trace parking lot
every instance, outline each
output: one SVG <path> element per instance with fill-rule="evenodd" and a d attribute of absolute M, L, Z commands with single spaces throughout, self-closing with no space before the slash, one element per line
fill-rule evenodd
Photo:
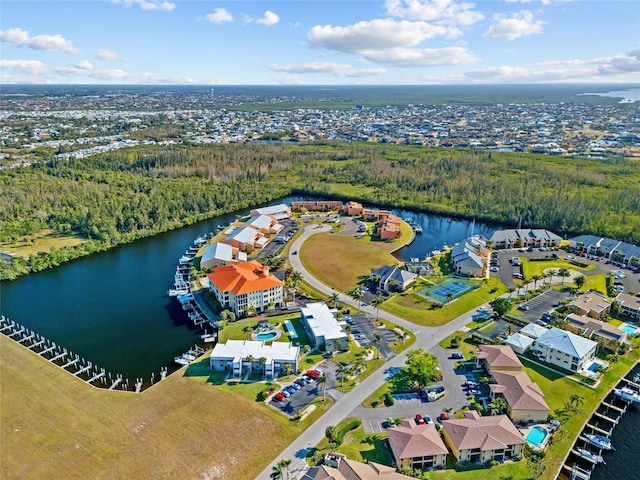
<path fill-rule="evenodd" d="M 275 395 L 269 401 L 269 405 L 278 410 L 290 416 L 294 415 L 303 409 L 319 396 L 322 396 L 324 389 L 327 396 L 334 396 L 337 391 L 334 389 L 336 381 L 336 366 L 331 362 L 324 362 L 316 368 L 328 378 L 325 386 L 313 379 L 294 393 L 291 394 L 282 401 L 278 401 L 274 399 Z M 287 383 L 282 385 L 280 392 L 291 383 Z M 304 375 L 299 375 L 297 380 Z"/>
<path fill-rule="evenodd" d="M 379 349 L 382 355 L 388 360 L 396 355 L 391 349 L 388 344 L 398 341 L 398 335 L 391 330 L 374 327 L 371 316 L 360 314 L 349 314 L 342 318 L 346 321 L 347 317 L 352 327 L 352 333 L 356 342 L 363 347 L 375 344 L 376 340 L 376 334 L 380 336 L 380 340 Z"/>
<path fill-rule="evenodd" d="M 522 304 L 522 318 L 530 322 L 533 322 L 540 319 L 544 313 L 546 313 L 556 308 L 561 300 L 570 300 L 574 298 L 570 292 L 570 289 L 567 288 L 562 291 L 548 290 L 528 301 Z"/>

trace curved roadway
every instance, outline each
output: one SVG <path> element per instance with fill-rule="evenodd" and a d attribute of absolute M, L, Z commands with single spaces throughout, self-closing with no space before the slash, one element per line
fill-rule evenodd
<path fill-rule="evenodd" d="M 344 396 L 318 420 L 309 427 L 277 456 L 256 479 L 261 480 L 269 480 L 273 468 L 280 459 L 287 458 L 293 460 L 290 470 L 292 478 L 297 478 L 296 474 L 305 470 L 306 464 L 305 458 L 308 451 L 320 442 L 324 438 L 326 426 L 336 425 L 342 420 L 347 417 L 370 395 L 388 379 L 389 371 L 393 371 L 404 366 L 407 356 L 407 351 L 397 355 Z M 463 327 L 472 320 L 472 315 L 475 310 L 469 312 L 440 327 L 422 327 L 380 309 L 379 316 L 411 331 L 416 335 L 416 341 L 412 349 L 421 348 L 426 351 L 431 350 L 442 339 Z M 337 293 L 340 302 L 357 308 L 373 316 L 377 315 L 375 309 L 370 306 L 360 306 L 358 301 L 320 282 L 305 269 L 300 259 L 300 254 L 288 256 L 292 269 L 301 273 L 304 280 L 316 289 L 328 295 Z M 299 251 L 304 242 L 313 234 L 330 232 L 331 227 L 326 225 L 308 225 L 302 235 L 291 244 L 290 252 Z"/>
<path fill-rule="evenodd" d="M 359 385 L 343 396 L 325 414 L 309 427 L 277 456 L 255 480 L 269 480 L 274 467 L 280 459 L 292 459 L 290 479 L 294 479 L 307 468 L 306 457 L 307 453 L 324 438 L 326 426 L 336 425 L 354 412 L 367 397 L 388 380 L 390 373 L 404 366 L 408 349 L 391 359 L 381 368 L 362 381 Z M 294 271 L 300 272 L 304 280 L 319 291 L 331 295 L 337 293 L 340 302 L 357 308 L 374 317 L 379 312 L 380 317 L 412 331 L 417 339 L 412 349 L 421 348 L 426 351 L 430 351 L 443 339 L 472 321 L 472 316 L 475 312 L 475 308 L 440 327 L 428 327 L 420 326 L 382 310 L 378 312 L 371 306 L 361 306 L 359 301 L 320 282 L 307 271 L 301 261 L 299 254 L 289 254 L 289 261 Z M 331 227 L 327 225 L 308 225 L 301 236 L 292 243 L 290 252 L 299 252 L 305 241 L 313 234 L 330 232 Z M 577 276 L 578 272 L 570 271 L 570 276 L 564 279 L 565 281 Z M 560 283 L 561 278 L 552 279 L 552 283 Z M 510 294 L 504 294 L 505 299 Z"/>

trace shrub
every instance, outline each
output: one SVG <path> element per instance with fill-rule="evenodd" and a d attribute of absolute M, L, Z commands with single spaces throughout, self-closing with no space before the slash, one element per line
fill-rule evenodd
<path fill-rule="evenodd" d="M 384 400 L 385 406 L 393 406 L 395 401 L 391 393 L 387 392 L 384 396 Z"/>

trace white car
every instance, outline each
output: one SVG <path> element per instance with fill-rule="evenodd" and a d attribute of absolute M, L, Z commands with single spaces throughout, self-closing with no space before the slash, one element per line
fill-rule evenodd
<path fill-rule="evenodd" d="M 499 267 L 495 266 L 491 266 L 490 269 L 491 272 L 497 272 L 499 271 Z"/>

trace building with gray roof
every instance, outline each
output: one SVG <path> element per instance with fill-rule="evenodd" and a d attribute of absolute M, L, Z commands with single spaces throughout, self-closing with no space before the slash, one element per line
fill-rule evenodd
<path fill-rule="evenodd" d="M 597 343 L 593 341 L 570 332 L 553 327 L 537 339 L 532 346 L 531 350 L 536 352 L 539 358 L 548 363 L 556 365 L 566 370 L 577 372 L 588 368 L 596 353 Z"/>
<path fill-rule="evenodd" d="M 504 248 L 535 247 L 555 247 L 560 245 L 562 238 L 553 232 L 545 229 L 508 229 L 495 231 L 489 240 L 494 248 Z"/>

